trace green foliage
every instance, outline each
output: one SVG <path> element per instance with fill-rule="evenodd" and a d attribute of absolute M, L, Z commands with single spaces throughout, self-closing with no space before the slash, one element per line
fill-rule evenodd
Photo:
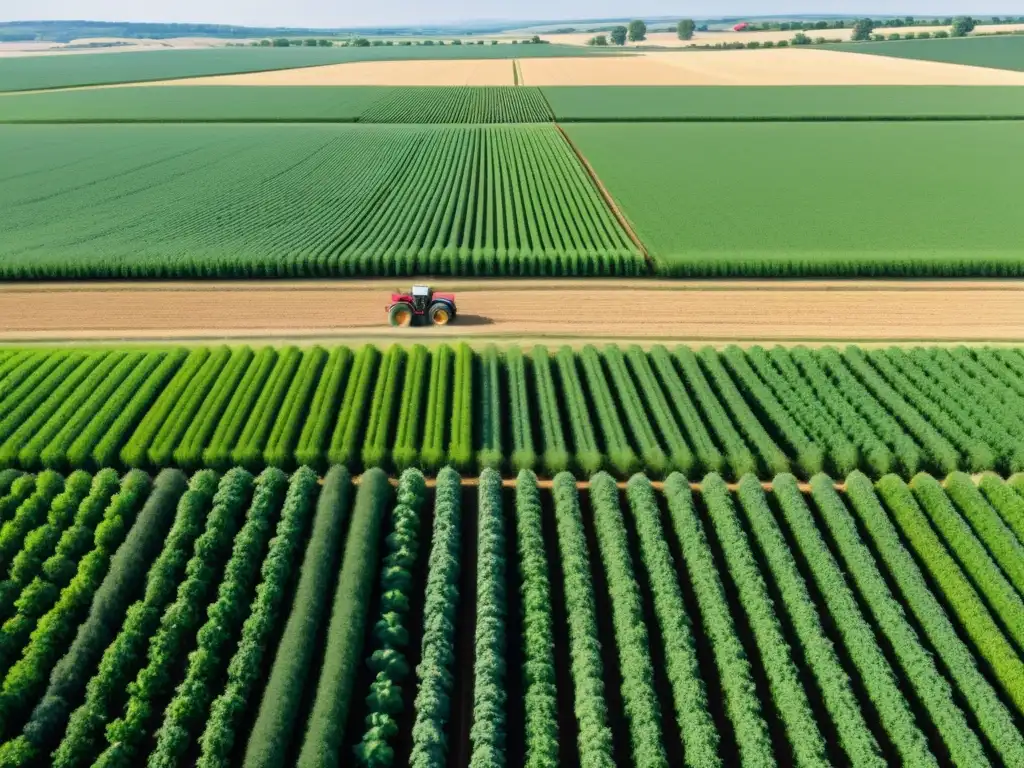
<path fill-rule="evenodd" d="M 646 39 L 647 27 L 645 23 L 641 20 L 632 20 L 628 26 L 628 38 L 630 42 L 641 42 Z"/>
<path fill-rule="evenodd" d="M 512 469 L 516 471 L 531 470 L 536 466 L 537 458 L 534 443 L 532 423 L 532 412 L 527 371 L 527 359 L 519 347 L 512 347 L 505 352 L 505 362 L 508 380 L 507 400 L 503 401 L 502 413 L 507 415 L 510 426 L 512 451 L 510 461 Z M 541 420 L 543 433 L 546 438 L 547 430 L 552 428 L 552 409 L 557 419 L 557 401 L 555 393 L 550 389 L 537 386 L 540 410 L 549 418 Z M 550 367 L 546 366 L 546 370 L 550 380 Z M 556 440 L 561 438 L 560 431 L 558 436 L 551 438 Z"/>
<path fill-rule="evenodd" d="M 626 353 L 630 368 L 635 376 L 644 400 L 644 409 L 652 416 L 657 427 L 657 433 L 665 443 L 669 450 L 668 459 L 673 469 L 685 473 L 693 470 L 695 458 L 676 422 L 670 405 L 665 397 L 659 382 L 644 351 L 639 346 L 631 346 Z M 617 347 L 610 346 L 606 350 L 606 358 L 618 357 L 620 353 Z M 627 379 L 623 385 L 627 390 L 637 391 Z M 637 409 L 635 414 L 630 416 L 631 422 L 645 411 Z M 625 378 L 624 370 L 619 372 L 617 377 Z"/>
<path fill-rule="evenodd" d="M 870 480 L 861 473 L 854 473 L 846 479 L 846 491 L 851 507 L 873 543 L 875 549 L 932 646 L 937 651 L 957 688 L 973 712 L 982 731 L 1007 765 L 1018 764 L 1024 757 L 1024 738 L 1013 723 L 1013 717 L 977 667 L 973 650 L 960 638 L 945 610 L 929 586 L 924 574 L 902 541 L 899 533 L 881 505 Z M 954 591 L 947 594 L 955 601 L 965 593 Z M 955 602 L 954 618 L 964 604 Z M 909 495 L 905 488 L 899 493 L 905 502 Z M 943 588 L 951 582 L 939 583 Z"/>
<path fill-rule="evenodd" d="M 326 610 L 333 587 L 349 512 L 352 483 L 348 471 L 342 467 L 334 467 L 326 475 L 318 501 L 310 538 L 300 570 L 295 594 L 246 749 L 243 763 L 246 768 L 282 768 L 299 727 L 298 721 L 301 704 L 314 661 L 320 629 L 326 622 Z"/>
<path fill-rule="evenodd" d="M 456 349 L 452 382 L 452 404 L 450 434 L 448 449 L 448 462 L 458 470 L 468 470 L 473 464 L 473 350 L 468 344 L 463 343 Z"/>
<path fill-rule="evenodd" d="M 687 41 L 692 39 L 696 28 L 695 22 L 691 19 L 685 19 L 679 21 L 677 25 L 677 36 L 679 40 Z"/>
<path fill-rule="evenodd" d="M 103 653 L 98 669 L 87 684 L 83 703 L 69 715 L 63 738 L 53 754 L 53 768 L 73 768 L 87 764 L 95 758 L 104 727 L 113 716 L 118 697 L 139 670 L 150 637 L 156 630 L 165 607 L 173 600 L 195 540 L 200 534 L 217 489 L 218 479 L 214 472 L 207 470 L 195 474 L 178 503 L 175 519 L 162 550 L 146 576 L 145 594 L 129 608 L 117 636 Z"/>
<path fill-rule="evenodd" d="M 13 515 L 0 526 L 0 571 L 10 569 L 14 556 L 22 549 L 26 535 L 44 521 L 48 510 L 55 497 L 64 490 L 64 478 L 55 472 L 48 470 L 36 477 L 33 492 L 17 508 Z"/>
<path fill-rule="evenodd" d="M 502 446 L 502 424 L 506 410 L 502 397 L 501 376 L 502 362 L 497 347 L 489 345 L 482 354 L 479 361 L 480 406 L 474 415 L 474 420 L 479 420 L 479 431 L 477 461 L 481 469 L 485 468 L 500 469 L 503 463 Z"/>
<path fill-rule="evenodd" d="M 619 25 L 612 28 L 610 33 L 610 37 L 612 44 L 620 46 L 625 45 L 628 33 L 627 27 Z"/>
<path fill-rule="evenodd" d="M 347 715 L 358 666 L 362 658 L 365 631 L 385 514 L 393 494 L 384 471 L 375 468 L 363 473 L 355 501 L 327 633 L 324 660 L 301 750 L 296 763 L 297 768 L 323 768 L 343 765 L 346 758 L 341 753 Z M 252 742 L 248 753 L 252 755 Z"/>
<path fill-rule="evenodd" d="M 428 471 L 437 471 L 443 464 L 449 401 L 451 385 L 453 352 L 450 346 L 440 345 L 432 351 L 430 375 L 424 424 L 423 437 L 420 458 L 423 468 Z"/>
<path fill-rule="evenodd" d="M 594 346 L 588 345 L 581 352 L 579 360 L 587 380 L 590 397 L 589 402 L 593 403 L 595 419 L 601 430 L 609 465 L 621 474 L 629 474 L 641 466 L 640 461 L 629 442 L 625 430 L 619 417 L 615 399 L 606 380 L 600 355 Z"/>
<path fill-rule="evenodd" d="M 392 424 L 400 407 L 397 401 L 401 391 L 400 386 L 407 355 L 404 349 L 398 345 L 391 345 L 384 355 L 376 382 L 371 402 L 368 422 L 362 449 L 362 465 L 368 467 L 381 466 L 389 453 L 391 430 Z"/>
<path fill-rule="evenodd" d="M 834 539 L 852 577 L 874 618 L 876 625 L 889 640 L 904 674 L 936 726 L 954 761 L 959 764 L 984 765 L 988 763 L 983 746 L 955 701 L 951 688 L 936 666 L 930 653 L 921 643 L 917 633 L 907 619 L 900 604 L 892 594 L 869 549 L 862 540 L 854 521 L 834 490 L 829 489 L 827 480 L 819 480 L 817 489 L 820 498 L 828 500 L 819 507 L 826 527 Z"/>
<path fill-rule="evenodd" d="M 263 454 L 263 460 L 267 465 L 285 469 L 291 469 L 296 461 L 294 457 L 296 446 L 301 436 L 300 432 L 309 415 L 310 400 L 314 395 L 314 387 L 318 384 L 321 371 L 328 356 L 327 352 L 317 345 L 302 353 L 301 363 L 281 404 Z"/>
<path fill-rule="evenodd" d="M 152 480 L 142 472 L 132 471 L 122 481 L 118 493 L 112 497 L 101 522 L 96 528 L 93 549 L 81 559 L 75 574 L 61 591 L 53 607 L 40 617 L 19 660 L 9 668 L 0 691 L 0 732 L 11 736 L 12 725 L 28 714 L 25 708 L 41 694 L 51 670 L 68 644 L 108 572 L 113 554 L 131 530 L 143 501 L 151 490 Z M 145 538 L 159 509 L 148 514 L 137 536 Z"/>
<path fill-rule="evenodd" d="M 680 543 L 686 569 L 691 579 L 706 634 L 710 640 L 723 691 L 726 712 L 733 726 L 740 757 L 744 765 L 769 767 L 774 764 L 770 739 L 759 701 L 756 697 L 750 664 L 745 654 L 728 607 L 725 591 L 700 519 L 695 508 L 689 484 L 684 476 L 675 472 L 666 480 L 664 489 L 673 529 Z"/>
<path fill-rule="evenodd" d="M 77 352 L 68 354 L 57 354 L 52 356 L 53 365 L 45 364 L 41 366 L 0 404 L 0 456 L 0 461 L 9 465 L 20 449 L 20 443 L 25 437 L 33 434 L 49 414 L 49 408 L 61 403 L 65 393 L 70 392 L 99 359 L 99 353 L 86 354 Z M 37 380 L 36 375 L 46 373 L 45 377 Z"/>
<path fill-rule="evenodd" d="M 413 588 L 413 574 L 419 554 L 421 527 L 420 512 L 426 497 L 426 482 L 418 470 L 405 470 L 399 480 L 397 503 L 391 514 L 390 532 L 385 541 L 385 554 L 380 573 L 381 604 L 379 617 L 373 629 L 373 650 L 367 661 L 369 668 L 376 674 L 367 697 L 368 712 L 364 734 L 354 751 L 358 764 L 368 766 L 391 766 L 394 761 L 394 750 L 390 743 L 399 729 L 394 717 L 402 710 L 402 685 L 411 672 L 406 654 L 409 638 L 407 623 Z"/>
<path fill-rule="evenodd" d="M 862 712 L 848 676 L 836 652 L 824 631 L 810 593 L 791 551 L 768 503 L 760 483 L 753 475 L 746 475 L 740 481 L 738 495 L 740 506 L 781 594 L 786 609 L 791 619 L 804 657 L 816 680 L 829 715 L 839 734 L 841 744 L 852 765 L 883 767 L 886 762 Z M 780 496 L 784 494 L 796 504 L 801 496 L 792 475 L 780 475 L 774 479 L 774 489 Z"/>
<path fill-rule="evenodd" d="M 99 747 L 100 754 L 93 764 L 105 768 L 126 768 L 136 764 L 139 754 L 156 723 L 155 719 L 163 711 L 177 678 L 177 671 L 186 661 L 186 654 L 202 622 L 207 604 L 223 571 L 233 539 L 253 491 L 253 477 L 243 469 L 232 469 L 221 479 L 203 533 L 195 540 L 193 555 L 185 567 L 185 579 L 179 583 L 174 601 L 164 609 L 157 631 L 149 638 L 147 662 L 127 688 L 128 698 L 121 715 L 106 726 L 107 747 Z"/>
<path fill-rule="evenodd" d="M 557 687 L 554 654 L 554 636 L 550 579 L 543 532 L 543 515 L 536 477 L 530 470 L 520 470 L 516 484 L 516 528 L 520 593 L 523 610 L 522 652 L 523 660 L 526 768 L 557 768 L 559 755 Z"/>
<path fill-rule="evenodd" d="M 644 402 L 630 375 L 625 359 L 618 347 L 610 345 L 604 349 L 603 359 L 615 388 L 615 401 L 619 403 L 629 425 L 633 440 L 640 450 L 640 457 L 645 467 L 651 472 L 657 474 L 665 472 L 669 461 L 659 443 L 654 426 L 648 418 L 648 412 Z M 659 428 L 663 425 L 657 422 Z"/>
<path fill-rule="evenodd" d="M 424 623 L 420 660 L 416 670 L 419 683 L 414 705 L 416 713 L 412 734 L 412 749 L 409 760 L 409 768 L 443 768 L 447 758 L 447 739 L 445 731 L 450 716 L 453 679 L 455 623 L 459 599 L 458 581 L 460 569 L 459 556 L 461 549 L 461 479 L 455 470 L 447 466 L 438 475 L 435 496 L 431 551 L 429 556 L 423 619 Z"/>
<path fill-rule="evenodd" d="M 392 463 L 399 469 L 403 470 L 415 465 L 419 456 L 420 436 L 423 419 L 424 400 L 427 366 L 430 355 L 429 351 L 424 345 L 414 345 L 409 352 L 394 444 L 391 454 Z"/>
<path fill-rule="evenodd" d="M 263 455 L 268 439 L 302 355 L 296 347 L 288 347 L 280 352 L 276 363 L 252 408 L 246 424 L 231 453 L 231 461 L 238 465 L 244 466 L 252 471 L 257 471 L 263 463 Z"/>
<path fill-rule="evenodd" d="M 541 458 L 544 467 L 551 475 L 569 469 L 570 455 L 566 446 L 565 430 L 559 408 L 560 404 L 547 350 L 541 346 L 535 346 L 531 353 L 535 390 L 539 399 L 540 422 L 543 452 Z M 596 447 L 596 440 L 590 420 L 586 413 L 586 401 L 576 368 L 573 351 L 563 347 L 557 354 L 556 360 L 559 371 L 565 409 L 573 438 L 576 462 L 586 471 L 589 466 L 595 470 L 601 467 L 603 459 Z M 524 421 L 527 416 L 525 412 L 520 418 Z"/>
<path fill-rule="evenodd" d="M 357 117 L 359 123 L 427 123 L 450 124 L 462 123 L 477 124 L 541 123 L 553 121 L 553 116 L 541 89 L 534 87 L 489 86 L 483 87 L 465 86 L 437 87 L 400 87 L 387 89 L 383 95 Z"/>
<path fill-rule="evenodd" d="M 370 387 L 377 372 L 377 363 L 381 353 L 371 345 L 366 345 L 356 354 L 327 454 L 329 464 L 355 465 L 363 432 L 364 420 L 370 409 Z"/>
<path fill-rule="evenodd" d="M 234 540 L 232 554 L 226 565 L 216 600 L 207 610 L 207 620 L 197 633 L 197 646 L 189 655 L 185 676 L 164 712 L 163 721 L 155 736 L 156 742 L 147 764 L 156 768 L 171 768 L 182 760 L 203 721 L 218 722 L 209 714 L 209 707 L 216 691 L 223 685 L 223 670 L 231 660 L 229 650 L 239 645 L 238 637 L 246 612 L 258 617 L 260 610 L 252 600 L 260 570 L 261 556 L 267 548 L 287 488 L 287 477 L 279 468 L 269 468 L 258 477 L 245 523 Z M 296 474 L 295 492 L 286 508 L 290 518 L 279 527 L 285 535 L 277 538 L 278 546 L 287 546 L 288 533 L 299 527 L 311 505 L 311 497 L 316 485 L 316 474 L 307 468 Z M 232 683 L 230 666 L 228 684 Z"/>
<path fill-rule="evenodd" d="M 254 356 L 249 364 L 241 381 L 233 392 L 229 401 L 211 438 L 202 453 L 203 465 L 217 469 L 227 469 L 231 464 L 231 454 L 250 416 L 277 359 L 277 351 L 270 347 L 264 347 Z"/>
<path fill-rule="evenodd" d="M 578 728 L 578 746 L 581 765 L 612 768 L 615 764 L 607 704 L 604 689 L 603 671 L 597 625 L 595 596 L 590 567 L 590 560 L 575 480 L 567 471 L 555 476 L 553 488 L 556 527 L 563 577 L 572 676 L 574 689 L 574 705 Z"/>
<path fill-rule="evenodd" d="M 339 395 L 352 364 L 353 354 L 347 347 L 335 347 L 329 354 L 321 376 L 295 452 L 296 464 L 323 469 L 326 463 L 324 458 L 331 430 L 341 403 Z"/>
<path fill-rule="evenodd" d="M 654 686 L 654 672 L 650 655 L 649 641 L 643 615 L 643 602 L 633 569 L 629 549 L 628 536 L 620 506 L 618 489 L 614 480 L 605 472 L 591 478 L 590 497 L 599 550 L 607 578 L 615 636 L 622 676 L 621 690 L 624 707 L 628 715 L 633 764 L 639 766 L 667 766 L 668 762 L 661 742 L 660 725 L 661 714 Z"/>

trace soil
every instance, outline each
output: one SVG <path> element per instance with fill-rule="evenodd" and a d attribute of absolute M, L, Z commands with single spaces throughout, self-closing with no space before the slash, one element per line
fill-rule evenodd
<path fill-rule="evenodd" d="M 392 290 L 407 289 L 404 280 L 397 280 L 280 282 L 9 284 L 0 287 L 0 342 L 126 341 L 201 341 L 221 339 L 287 342 L 436 342 L 466 338 L 476 342 L 584 344 L 588 341 L 724 343 L 786 342 L 1018 342 L 1024 340 L 1024 283 L 1008 281 L 792 281 L 687 282 L 622 280 L 445 280 L 436 287 L 458 293 L 458 319 L 447 327 L 389 328 L 385 311 Z"/>

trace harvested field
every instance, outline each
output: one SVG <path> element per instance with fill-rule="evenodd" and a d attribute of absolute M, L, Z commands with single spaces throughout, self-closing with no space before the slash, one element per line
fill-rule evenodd
<path fill-rule="evenodd" d="M 767 50 L 660 53 L 649 53 L 628 57 L 576 59 L 525 59 L 519 62 L 524 84 L 534 86 L 579 85 L 1024 85 L 1024 74 L 979 67 L 904 59 L 895 59 L 829 50 L 772 49 Z"/>
<path fill-rule="evenodd" d="M 150 85 L 182 85 L 323 86 L 353 85 L 474 86 L 514 85 L 512 63 L 508 60 L 492 59 L 482 60 L 457 60 L 353 62 L 323 66 L 154 82 Z"/>
<path fill-rule="evenodd" d="M 85 340 L 176 340 L 229 338 L 432 340 L 456 338 L 573 340 L 612 339 L 703 341 L 1024 341 L 1024 284 L 998 281 L 826 282 L 749 281 L 745 282 L 527 281 L 445 281 L 437 286 L 458 293 L 459 322 L 448 328 L 415 328 L 400 332 L 387 326 L 385 308 L 390 292 L 406 281 L 395 279 L 389 281 L 236 283 L 150 283 L 8 284 L 0 288 L 0 339 L 7 342 Z"/>

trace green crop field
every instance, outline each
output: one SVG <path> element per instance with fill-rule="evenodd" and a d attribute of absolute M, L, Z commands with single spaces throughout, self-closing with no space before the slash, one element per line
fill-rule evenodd
<path fill-rule="evenodd" d="M 909 484 L 891 474 L 874 483 L 860 472 L 848 475 L 841 489 L 824 473 L 802 487 L 791 474 L 776 475 L 768 489 L 748 474 L 732 489 L 714 472 L 694 487 L 678 472 L 658 488 L 639 473 L 622 490 L 608 474 L 595 474 L 584 489 L 566 472 L 545 488 L 526 470 L 510 489 L 492 469 L 471 484 L 447 467 L 429 489 L 421 472 L 408 469 L 393 487 L 380 469 L 366 471 L 358 483 L 340 466 L 320 480 L 312 470 L 251 472 L 235 467 L 224 472 L 98 473 L 0 472 L 0 611 L 0 767 L 173 766 L 286 768 L 421 766 L 579 765 L 714 768 L 737 765 L 1014 766 L 1024 762 L 1024 661 L 1024 534 L 1021 478 L 917 475 Z"/>
<path fill-rule="evenodd" d="M 541 88 L 557 120 L 564 122 L 633 122 L 799 120 L 1012 119 L 1024 118 L 1024 87 L 987 86 L 661 86 L 562 86 Z"/>
<path fill-rule="evenodd" d="M 363 61 L 462 59 L 501 59 L 601 55 L 618 55 L 612 51 L 599 51 L 579 46 L 512 44 L 497 45 L 344 47 L 326 48 L 299 47 L 277 48 L 221 48 L 197 50 L 97 53 L 85 55 L 12 57 L 0 59 L 0 91 L 19 91 L 147 81 L 276 70 Z"/>
<path fill-rule="evenodd" d="M 389 86 L 194 86 L 147 86 L 19 94 L 0 99 L 0 123 L 141 123 L 216 122 L 352 122 L 420 124 L 429 123 L 526 123 L 554 121 L 551 111 L 539 88 L 504 86 L 477 87 Z"/>
<path fill-rule="evenodd" d="M 1001 36 L 988 36 L 933 40 L 915 40 L 874 43 L 851 43 L 822 46 L 830 49 L 865 54 L 1012 70 L 1024 71 L 1024 37 L 1013 35 Z"/>
<path fill-rule="evenodd" d="M 1008 159 L 1024 153 L 1024 132 L 1016 122 L 841 122 L 829 123 L 693 124 L 578 124 L 566 126 L 566 132 L 589 161 L 647 247 L 660 274 L 684 276 L 842 276 L 849 275 L 934 276 L 944 275 L 1019 276 L 1024 273 L 1024 221 L 1017 211 L 1018 172 Z"/>
<path fill-rule="evenodd" d="M 403 125 L 131 125 L 31 126 L 0 126 L 0 150 L 6 158 L 0 192 L 0 274 L 1 278 L 277 276 L 436 274 L 514 275 L 637 274 L 647 266 L 558 130 L 550 126 L 439 127 Z"/>
<path fill-rule="evenodd" d="M 895 471 L 908 478 L 918 471 L 1024 471 L 1024 352 L 999 349 L 821 350 L 652 348 L 518 349 L 394 345 L 386 348 L 201 348 L 166 351 L 5 350 L 0 360 L 0 467 L 29 470 L 117 466 L 143 469 L 245 466 L 254 471 L 269 465 L 291 470 L 298 465 L 438 469 L 449 463 L 464 471 L 483 467 L 542 470 L 549 475 L 571 468 L 584 476 L 604 468 L 622 477 L 641 469 L 656 475 L 715 471 L 735 478 L 749 472 L 794 472 L 806 478 L 822 470 L 844 474 L 859 468 L 875 477 Z"/>

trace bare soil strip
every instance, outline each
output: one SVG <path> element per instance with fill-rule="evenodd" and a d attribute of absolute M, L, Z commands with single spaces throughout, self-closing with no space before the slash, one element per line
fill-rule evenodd
<path fill-rule="evenodd" d="M 438 342 L 462 339 L 478 342 L 583 344 L 588 341 L 716 343 L 963 342 L 1024 342 L 1024 283 L 1018 281 L 742 282 L 692 282 L 605 280 L 494 281 L 460 280 L 435 281 L 436 288 L 456 291 L 460 311 L 456 322 L 447 328 L 417 327 L 401 330 L 388 327 L 385 310 L 390 292 L 406 286 L 407 279 L 388 281 L 313 281 L 309 282 L 13 284 L 0 287 L 0 342 L 60 343 L 74 341 L 200 342 L 222 339 L 286 342 Z"/>

